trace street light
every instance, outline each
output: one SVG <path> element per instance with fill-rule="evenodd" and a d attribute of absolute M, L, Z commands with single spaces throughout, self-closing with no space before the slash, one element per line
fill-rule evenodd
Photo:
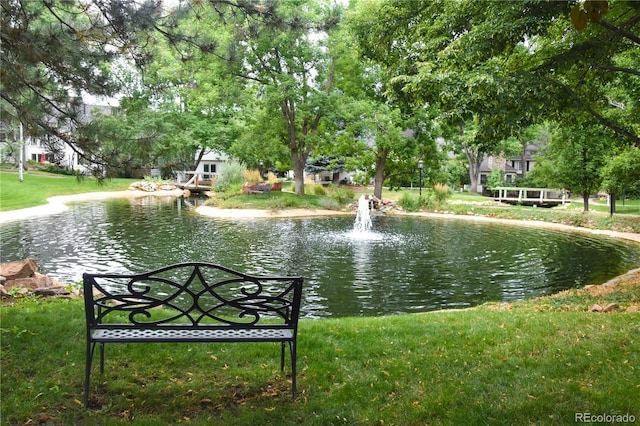
<path fill-rule="evenodd" d="M 418 162 L 419 174 L 419 196 L 421 199 L 422 181 L 422 172 L 424 164 L 422 159 L 421 158 Z"/>

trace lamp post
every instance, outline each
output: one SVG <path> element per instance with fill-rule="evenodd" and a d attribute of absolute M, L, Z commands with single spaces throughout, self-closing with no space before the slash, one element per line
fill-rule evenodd
<path fill-rule="evenodd" d="M 418 162 L 419 174 L 419 196 L 421 199 L 422 181 L 423 161 L 421 158 Z"/>

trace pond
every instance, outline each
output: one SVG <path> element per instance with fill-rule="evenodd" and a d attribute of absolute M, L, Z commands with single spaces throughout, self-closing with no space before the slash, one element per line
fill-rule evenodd
<path fill-rule="evenodd" d="M 41 272 L 64 282 L 79 282 L 83 272 L 140 272 L 183 261 L 208 261 L 254 274 L 291 274 L 305 276 L 303 316 L 309 318 L 336 316 L 371 316 L 468 307 L 491 301 L 515 301 L 605 281 L 640 265 L 640 245 L 599 236 L 499 224 L 475 223 L 462 220 L 376 215 L 372 219 L 372 233 L 365 239 L 353 233 L 354 216 L 305 218 L 228 220 L 204 217 L 195 212 L 195 200 L 179 198 L 161 199 L 152 196 L 134 200 L 124 199 L 72 204 L 65 213 L 0 224 L 1 262 L 34 257 Z"/>

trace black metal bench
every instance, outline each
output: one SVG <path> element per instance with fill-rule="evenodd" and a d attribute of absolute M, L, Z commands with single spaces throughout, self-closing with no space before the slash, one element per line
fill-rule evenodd
<path fill-rule="evenodd" d="M 245 274 L 219 265 L 198 262 L 176 264 L 142 274 L 100 274 L 84 273 L 83 278 L 85 310 L 87 327 L 84 405 L 88 406 L 91 366 L 96 344 L 100 344 L 100 372 L 104 373 L 104 347 L 106 343 L 199 342 L 281 342 L 281 371 L 285 368 L 285 345 L 289 346 L 292 374 L 292 395 L 296 396 L 296 350 L 297 328 L 301 299 L 303 277 L 275 276 L 256 276 Z"/>

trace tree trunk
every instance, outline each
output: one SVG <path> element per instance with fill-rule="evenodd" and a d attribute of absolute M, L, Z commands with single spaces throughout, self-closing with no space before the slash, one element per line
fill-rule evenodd
<path fill-rule="evenodd" d="M 589 197 L 590 193 L 588 191 L 582 193 L 583 201 L 583 210 L 584 212 L 588 212 L 589 210 Z"/>
<path fill-rule="evenodd" d="M 478 192 L 479 175 L 480 167 L 480 161 L 475 160 L 468 156 L 469 164 L 469 174 L 471 185 L 471 193 L 477 194 Z"/>
<path fill-rule="evenodd" d="M 527 144 L 526 141 L 520 141 L 522 144 L 523 148 L 521 154 L 521 179 L 524 180 L 526 179 L 527 173 L 526 151 L 526 149 Z"/>
<path fill-rule="evenodd" d="M 378 198 L 378 199 L 382 199 L 382 194 L 384 178 L 385 178 L 384 171 L 385 166 L 388 153 L 386 152 L 381 152 L 376 158 L 375 172 L 374 179 L 374 196 Z"/>
<path fill-rule="evenodd" d="M 616 208 L 616 194 L 612 193 L 610 194 L 609 195 L 610 214 L 610 216 L 613 216 L 614 213 Z"/>
<path fill-rule="evenodd" d="M 308 155 L 305 151 L 305 146 L 301 143 L 299 147 L 295 118 L 295 103 L 286 98 L 281 105 L 281 110 L 287 126 L 287 131 L 288 143 L 291 155 L 294 173 L 295 193 L 302 196 L 305 194 L 304 187 L 304 166 Z"/>
<path fill-rule="evenodd" d="M 198 157 L 196 161 L 194 163 L 192 167 L 192 170 L 197 170 L 198 166 L 200 163 L 205 153 L 205 149 L 203 146 L 201 149 L 200 147 L 200 152 L 198 153 Z"/>
<path fill-rule="evenodd" d="M 306 156 L 299 155 L 297 151 L 295 153 L 292 149 L 292 157 L 294 176 L 295 189 L 295 193 L 302 196 L 305 194 L 304 185 L 304 169 L 306 160 Z"/>
<path fill-rule="evenodd" d="M 478 191 L 478 186 L 480 167 L 484 154 L 475 149 L 471 147 L 466 143 L 462 146 L 467 159 L 469 167 L 469 174 L 471 185 L 471 192 L 477 195 Z M 461 127 L 461 134 L 463 131 Z"/>

